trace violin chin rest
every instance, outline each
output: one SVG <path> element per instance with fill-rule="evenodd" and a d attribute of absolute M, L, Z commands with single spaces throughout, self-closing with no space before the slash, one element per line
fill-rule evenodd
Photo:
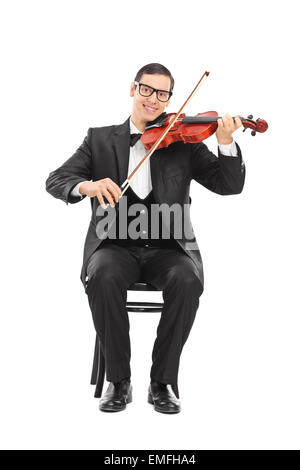
<path fill-rule="evenodd" d="M 164 112 L 160 114 L 155 120 L 151 121 L 148 122 L 145 128 L 145 131 L 153 127 L 159 127 L 164 124 L 165 118 L 167 113 L 165 112 Z"/>

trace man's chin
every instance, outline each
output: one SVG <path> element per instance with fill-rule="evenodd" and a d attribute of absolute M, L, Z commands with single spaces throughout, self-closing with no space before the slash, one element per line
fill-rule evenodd
<path fill-rule="evenodd" d="M 147 122 L 151 122 L 156 120 L 157 119 L 161 116 L 162 113 L 163 115 L 163 111 L 159 113 L 154 113 L 154 115 L 152 116 L 147 116 Z"/>
<path fill-rule="evenodd" d="M 148 113 L 150 112 L 144 111 L 144 115 L 146 123 L 147 122 L 151 122 L 157 118 L 161 113 L 158 114 L 157 112 L 152 114 Z"/>

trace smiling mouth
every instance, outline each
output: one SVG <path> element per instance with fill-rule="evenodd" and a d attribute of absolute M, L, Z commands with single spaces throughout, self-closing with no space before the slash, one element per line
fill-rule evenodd
<path fill-rule="evenodd" d="M 158 110 L 155 108 L 150 107 L 146 105 L 143 105 L 146 110 L 146 111 L 151 112 L 153 113 L 154 112 Z"/>

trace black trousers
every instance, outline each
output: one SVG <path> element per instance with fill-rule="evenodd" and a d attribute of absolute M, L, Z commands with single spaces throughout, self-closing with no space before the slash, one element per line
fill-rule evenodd
<path fill-rule="evenodd" d="M 129 331 L 130 327 L 128 313 L 126 308 L 127 294 L 128 287 L 135 282 L 140 281 L 148 282 L 162 291 L 164 304 L 157 330 L 157 334 L 152 353 L 152 365 L 150 373 L 150 378 L 165 384 L 177 384 L 180 355 L 192 327 L 199 304 L 199 298 L 203 291 L 194 263 L 184 252 L 181 248 L 165 248 L 134 246 L 126 247 L 111 243 L 107 244 L 102 243 L 90 258 L 87 267 L 88 282 L 86 290 L 95 328 L 100 340 L 106 363 L 106 379 L 110 382 L 116 382 L 131 375 L 130 363 L 131 351 Z"/>

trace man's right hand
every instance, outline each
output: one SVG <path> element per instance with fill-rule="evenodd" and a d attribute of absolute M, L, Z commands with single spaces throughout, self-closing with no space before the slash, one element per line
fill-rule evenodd
<path fill-rule="evenodd" d="M 104 201 L 103 196 L 105 196 L 109 204 L 113 207 L 115 206 L 114 201 L 118 202 L 122 192 L 119 186 L 115 183 L 109 178 L 106 178 L 93 182 L 88 181 L 83 183 L 79 186 L 79 193 L 91 197 L 97 197 L 102 208 L 106 209 L 107 206 Z"/>

